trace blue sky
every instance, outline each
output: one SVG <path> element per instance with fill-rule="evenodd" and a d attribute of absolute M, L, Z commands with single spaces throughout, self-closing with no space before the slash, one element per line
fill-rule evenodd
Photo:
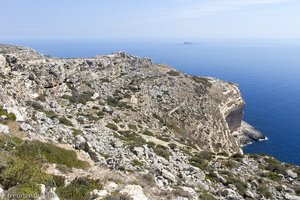
<path fill-rule="evenodd" d="M 52 0 L 48 1 L 34 0 L 0 0 L 1 9 L 0 14 L 0 38 L 20 39 L 27 38 L 84 38 L 107 39 L 120 39 L 124 38 L 139 39 L 149 38 L 190 39 L 201 39 L 205 38 L 220 39 L 296 39 L 300 39 L 300 0 L 160 0 L 113 0 L 109 1 L 91 0 Z"/>

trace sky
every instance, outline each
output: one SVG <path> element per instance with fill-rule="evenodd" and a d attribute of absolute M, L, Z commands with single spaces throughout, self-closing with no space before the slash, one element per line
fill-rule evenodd
<path fill-rule="evenodd" d="M 187 40 L 198 39 L 295 39 L 300 39 L 300 0 L 125 0 L 112 0 L 108 1 L 94 0 L 52 0 L 48 1 L 34 0 L 0 0 L 0 39 L 15 39 L 38 38 L 42 39 L 51 38 L 80 38 L 109 39 L 183 39 Z"/>

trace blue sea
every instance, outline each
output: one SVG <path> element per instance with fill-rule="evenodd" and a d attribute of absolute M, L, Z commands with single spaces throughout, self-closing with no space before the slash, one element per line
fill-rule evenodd
<path fill-rule="evenodd" d="M 190 45 L 183 45 L 183 41 L 121 41 L 81 40 L 50 40 L 0 41 L 0 43 L 9 43 L 28 46 L 44 54 L 59 57 L 91 57 L 100 54 L 107 54 L 119 51 L 124 51 L 139 56 L 152 58 L 154 62 L 168 64 L 188 74 L 215 77 L 240 84 L 240 89 L 247 104 L 245 111 L 245 120 L 264 133 L 269 139 L 269 140 L 252 144 L 244 148 L 245 153 L 263 153 L 272 155 L 285 162 L 292 163 L 300 165 L 300 41 L 228 41 L 216 40 L 194 41 L 198 44 Z"/>

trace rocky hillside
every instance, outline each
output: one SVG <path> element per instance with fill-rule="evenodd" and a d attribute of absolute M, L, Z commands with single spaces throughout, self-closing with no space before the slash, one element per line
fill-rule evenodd
<path fill-rule="evenodd" d="M 37 194 L 32 199 L 132 199 L 140 200 L 147 199 L 211 199 L 297 199 L 300 191 L 298 175 L 300 171 L 297 167 L 279 162 L 268 156 L 242 155 L 241 146 L 254 140 L 263 139 L 264 136 L 242 120 L 245 103 L 236 84 L 230 83 L 213 78 L 191 76 L 161 64 L 155 64 L 151 60 L 132 56 L 125 53 L 119 53 L 91 58 L 66 59 L 46 57 L 28 48 L 0 44 L 0 131 L 2 135 L 0 139 L 1 155 L 9 155 L 0 161 L 0 194 L 5 198 L 17 199 L 16 194 Z M 16 176 L 24 166 L 28 170 L 33 167 L 49 178 L 44 180 L 34 173 L 26 177 Z M 36 160 L 35 165 L 30 165 L 28 160 Z M 12 166 L 21 166 L 16 169 Z"/>

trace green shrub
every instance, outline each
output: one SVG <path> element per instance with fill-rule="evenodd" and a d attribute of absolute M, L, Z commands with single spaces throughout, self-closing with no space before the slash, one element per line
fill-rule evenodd
<path fill-rule="evenodd" d="M 279 173 L 285 175 L 286 173 L 286 167 L 279 161 L 275 159 L 270 157 L 270 158 L 267 159 L 266 162 L 267 160 L 267 165 L 265 169 L 272 172 Z"/>
<path fill-rule="evenodd" d="M 69 199 L 76 200 L 88 200 L 90 199 L 90 195 L 89 193 L 95 189 L 97 189 L 99 190 L 103 188 L 103 186 L 97 181 L 89 179 L 84 177 L 79 177 L 81 178 L 77 178 L 70 183 L 70 184 L 65 187 L 58 187 L 56 191 L 59 197 L 63 200 L 71 200 Z"/>
<path fill-rule="evenodd" d="M 267 175 L 268 178 L 274 181 L 278 181 L 277 182 L 282 180 L 282 177 L 277 174 L 273 172 L 269 172 Z"/>
<path fill-rule="evenodd" d="M 168 75 L 173 76 L 180 76 L 180 73 L 174 70 L 171 70 L 167 72 Z"/>
<path fill-rule="evenodd" d="M 209 89 L 212 85 L 208 79 L 203 77 L 195 76 L 193 76 L 192 79 L 196 82 L 209 87 Z"/>
<path fill-rule="evenodd" d="M 65 165 L 68 167 L 73 168 L 71 167 L 78 168 L 85 168 L 89 166 L 88 163 L 85 162 L 78 159 L 75 151 L 69 150 L 64 149 L 48 143 L 44 143 L 39 141 L 29 141 L 24 143 L 17 147 L 17 152 L 16 154 L 20 157 L 30 157 L 36 160 L 43 162 L 53 163 Z"/>
<path fill-rule="evenodd" d="M 41 193 L 41 189 L 39 184 L 33 183 L 26 183 L 14 187 L 12 191 L 9 192 L 18 195 L 26 195 L 26 199 L 28 199 L 32 200 L 37 199 L 34 197 L 36 197 Z"/>
<path fill-rule="evenodd" d="M 167 147 L 160 145 L 156 145 L 153 150 L 154 150 L 154 151 L 157 155 L 162 157 L 168 160 L 169 160 L 170 155 Z"/>
<path fill-rule="evenodd" d="M 78 129 L 73 128 L 72 131 L 73 136 L 75 136 L 83 134 L 83 131 Z"/>
<path fill-rule="evenodd" d="M 2 106 L 0 106 L 0 116 L 4 115 L 5 116 L 9 119 L 7 120 L 15 121 L 16 119 L 16 115 L 12 113 L 8 113 L 5 111 L 4 110 Z"/>
<path fill-rule="evenodd" d="M 300 196 L 300 186 L 298 186 L 294 188 L 295 193 L 299 196 Z"/>
<path fill-rule="evenodd" d="M 63 124 L 67 126 L 74 126 L 71 121 L 70 122 L 67 118 L 63 117 L 64 118 L 59 118 L 59 123 Z"/>
<path fill-rule="evenodd" d="M 206 191 L 202 191 L 199 197 L 199 199 L 204 200 L 216 200 L 216 198 L 211 194 Z"/>
<path fill-rule="evenodd" d="M 132 163 L 134 165 L 132 166 L 142 167 L 144 164 L 138 160 L 136 159 L 134 159 Z"/>
<path fill-rule="evenodd" d="M 44 94 L 39 95 L 36 99 L 36 100 L 44 102 L 46 101 L 46 95 Z"/>
<path fill-rule="evenodd" d="M 157 139 L 167 142 L 171 141 L 170 140 L 170 138 L 166 136 L 160 136 L 160 135 L 156 137 Z"/>
<path fill-rule="evenodd" d="M 154 136 L 153 132 L 149 131 L 150 130 L 146 130 L 142 133 L 145 135 L 152 136 Z"/>
<path fill-rule="evenodd" d="M 197 154 L 192 156 L 190 160 L 190 162 L 195 163 L 197 163 L 202 164 L 207 162 L 208 161 L 212 160 L 213 157 L 211 153 L 206 151 L 202 151 Z"/>
<path fill-rule="evenodd" d="M 272 193 L 270 192 L 268 187 L 264 184 L 261 184 L 259 185 L 257 190 L 260 195 L 263 196 L 268 199 L 272 199 L 273 197 Z"/>
<path fill-rule="evenodd" d="M 92 101 L 91 97 L 93 96 L 93 92 L 89 91 L 84 91 L 86 92 L 80 93 L 78 92 L 73 90 L 71 96 L 67 95 L 63 95 L 62 98 L 69 100 L 69 102 L 74 104 L 77 103 L 75 104 L 83 103 L 81 104 L 86 104 L 86 102 L 91 101 Z"/>
<path fill-rule="evenodd" d="M 102 199 L 104 200 L 132 200 L 132 198 L 127 194 L 122 194 L 117 191 L 114 192 L 107 196 Z"/>
<path fill-rule="evenodd" d="M 128 124 L 128 128 L 130 129 L 137 130 L 137 129 L 136 125 L 130 124 Z"/>
<path fill-rule="evenodd" d="M 27 156 L 13 158 L 15 157 L 10 157 L 7 163 L 7 167 L 1 172 L 0 177 L 0 182 L 4 189 L 8 189 L 15 186 L 30 183 L 36 183 L 47 182 L 51 179 L 51 175 L 46 174 L 41 170 L 42 166 L 39 162 L 31 158 L 26 155 Z"/>
<path fill-rule="evenodd" d="M 168 146 L 173 150 L 177 148 L 178 146 L 174 143 L 169 143 Z"/>
<path fill-rule="evenodd" d="M 107 123 L 106 127 L 111 129 L 115 131 L 119 130 L 117 129 L 119 128 L 115 125 L 111 123 Z"/>
<path fill-rule="evenodd" d="M 246 188 L 247 188 L 247 184 L 240 180 L 241 179 L 236 178 L 232 175 L 227 175 L 229 176 L 225 176 L 226 182 L 227 180 L 227 185 L 231 184 L 235 186 L 238 192 L 241 196 L 245 196 Z"/>

